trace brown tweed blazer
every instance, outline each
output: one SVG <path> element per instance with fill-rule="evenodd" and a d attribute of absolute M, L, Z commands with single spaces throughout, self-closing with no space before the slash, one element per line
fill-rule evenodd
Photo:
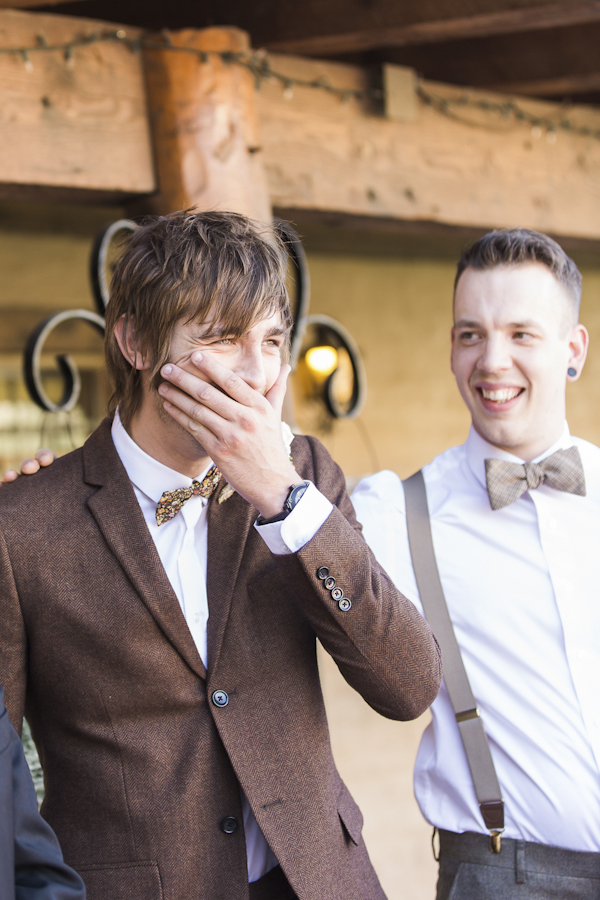
<path fill-rule="evenodd" d="M 2 488 L 0 495 L 0 677 L 11 718 L 18 730 L 26 712 L 43 764 L 47 786 L 43 813 L 58 834 L 66 860 L 84 876 L 90 900 L 240 900 L 248 896 L 243 826 L 229 835 L 219 825 L 229 815 L 241 822 L 240 783 L 262 830 L 300 900 L 368 900 L 384 897 L 361 838 L 362 818 L 333 763 L 315 656 L 316 635 L 335 659 L 345 678 L 379 713 L 398 720 L 417 716 L 433 701 L 440 683 L 440 657 L 428 626 L 377 565 L 360 534 L 339 468 L 315 439 L 295 438 L 292 451 L 297 469 L 338 506 L 312 540 L 294 556 L 273 557 L 252 525 L 258 513 L 237 494 L 221 505 L 210 502 L 208 531 L 209 673 L 204 668 L 111 439 L 107 419 L 82 447 L 39 473 Z M 326 565 L 353 605 L 342 613 L 316 574 Z M 228 692 L 229 704 L 219 708 L 210 700 L 216 689 Z"/>

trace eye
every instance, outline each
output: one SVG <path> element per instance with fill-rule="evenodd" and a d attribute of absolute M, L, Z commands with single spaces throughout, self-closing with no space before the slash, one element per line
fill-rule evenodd
<path fill-rule="evenodd" d="M 466 342 L 464 343 L 469 343 L 473 342 L 478 339 L 479 335 L 473 331 L 462 331 L 459 336 L 461 341 Z"/>

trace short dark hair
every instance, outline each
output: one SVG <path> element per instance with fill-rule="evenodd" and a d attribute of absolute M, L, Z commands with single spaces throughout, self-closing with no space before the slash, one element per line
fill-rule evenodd
<path fill-rule="evenodd" d="M 240 336 L 262 319 L 280 312 L 284 329 L 291 330 L 292 320 L 286 283 L 287 257 L 284 245 L 272 227 L 231 212 L 197 212 L 188 210 L 150 219 L 128 237 L 112 278 L 106 317 L 106 361 L 113 388 L 109 409 L 118 405 L 121 418 L 126 426 L 139 407 L 142 397 L 141 373 L 123 357 L 114 333 L 115 325 L 124 317 L 124 335 L 130 330 L 135 336 L 138 352 L 149 358 L 151 383 L 157 388 L 161 380 L 160 369 L 168 360 L 174 327 L 178 321 L 216 322 L 231 336 Z"/>
<path fill-rule="evenodd" d="M 578 319 L 582 288 L 582 277 L 576 265 L 555 240 L 544 234 L 524 228 L 497 229 L 485 235 L 464 251 L 459 260 L 454 285 L 454 292 L 462 274 L 466 269 L 485 270 L 501 266 L 515 265 L 538 262 L 546 266 L 565 289 L 571 300 L 572 310 L 576 323 Z"/>

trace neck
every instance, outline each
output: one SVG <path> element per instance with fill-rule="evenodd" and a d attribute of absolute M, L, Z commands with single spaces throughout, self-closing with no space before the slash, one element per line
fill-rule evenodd
<path fill-rule="evenodd" d="M 545 437 L 541 437 L 537 440 L 525 440 L 512 443 L 506 442 L 506 443 L 491 441 L 486 435 L 479 432 L 474 422 L 473 425 L 475 431 L 489 443 L 498 449 L 509 453 L 517 457 L 525 462 L 530 462 L 547 452 L 562 436 L 564 425 L 564 420 L 552 433 L 548 433 Z"/>
<path fill-rule="evenodd" d="M 210 458 L 202 446 L 186 431 L 165 412 L 162 406 L 152 404 L 146 395 L 141 408 L 128 425 L 126 429 L 132 439 L 144 452 L 164 465 L 190 478 L 195 478 L 210 464 Z"/>

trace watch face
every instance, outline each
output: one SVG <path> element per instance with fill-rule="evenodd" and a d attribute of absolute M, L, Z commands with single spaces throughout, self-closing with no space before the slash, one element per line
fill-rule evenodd
<path fill-rule="evenodd" d="M 308 483 L 304 482 L 296 486 L 291 492 L 286 503 L 286 507 L 291 511 L 297 504 L 301 498 L 308 488 Z"/>

